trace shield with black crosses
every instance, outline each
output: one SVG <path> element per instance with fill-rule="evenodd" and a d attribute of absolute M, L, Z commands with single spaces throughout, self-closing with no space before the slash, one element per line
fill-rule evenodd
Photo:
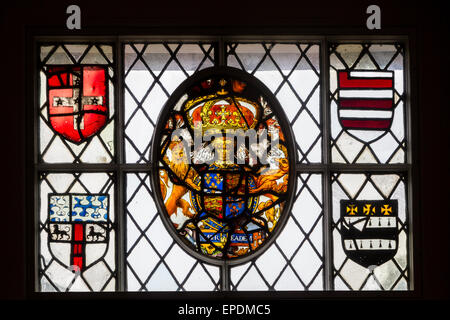
<path fill-rule="evenodd" d="M 48 89 L 47 93 L 48 97 L 48 119 L 53 130 L 59 135 L 73 143 L 79 144 L 101 131 L 107 123 L 109 110 L 108 100 L 107 79 L 107 67 L 100 65 L 87 65 L 79 66 L 66 65 L 62 66 L 50 66 L 46 72 Z"/>
<path fill-rule="evenodd" d="M 349 259 L 367 268 L 370 266 L 378 266 L 388 261 L 394 257 L 398 248 L 398 204 L 397 200 L 341 200 L 341 217 L 340 224 L 342 244 L 345 253 Z"/>

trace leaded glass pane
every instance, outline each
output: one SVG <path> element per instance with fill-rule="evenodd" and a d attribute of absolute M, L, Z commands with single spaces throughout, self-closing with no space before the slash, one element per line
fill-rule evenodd
<path fill-rule="evenodd" d="M 298 161 L 302 163 L 309 163 L 320 162 L 322 158 L 321 135 L 320 82 L 320 45 L 312 43 L 278 43 L 274 42 L 262 43 L 249 43 L 233 42 L 227 44 L 227 65 L 245 70 L 259 79 L 273 92 L 283 108 L 293 129 L 298 153 Z"/>
<path fill-rule="evenodd" d="M 409 286 L 408 221 L 408 213 L 406 201 L 406 177 L 402 174 L 337 173 L 332 175 L 332 189 L 333 199 L 332 206 L 333 228 L 334 282 L 335 290 L 408 290 Z"/>
<path fill-rule="evenodd" d="M 39 121 L 39 160 L 48 163 L 108 163 L 114 160 L 114 120 L 115 116 L 114 99 L 114 65 L 112 45 L 72 44 L 46 45 L 42 44 L 40 48 L 39 78 L 40 82 Z"/>
<path fill-rule="evenodd" d="M 407 75 L 405 45 L 400 43 L 338 42 L 321 46 L 322 38 L 309 41 L 240 41 L 224 37 L 206 41 L 149 41 L 117 40 L 116 44 L 95 42 L 38 42 L 37 81 L 37 140 L 35 173 L 38 178 L 36 206 L 37 290 L 47 292 L 93 291 L 247 291 L 376 290 L 411 290 L 414 284 L 411 276 L 410 219 L 406 187 L 410 178 L 407 151 Z M 205 121 L 207 114 L 216 126 L 257 123 L 272 129 L 280 118 L 271 106 L 279 104 L 287 119 L 281 130 L 285 145 L 292 145 L 292 153 L 281 147 L 286 161 L 297 160 L 289 165 L 290 173 L 272 180 L 252 175 L 250 165 L 239 168 L 193 165 L 186 172 L 172 165 L 187 137 L 193 138 L 191 124 Z M 276 98 L 276 103 L 268 104 L 264 97 L 242 94 L 247 84 L 232 78 L 210 79 L 197 83 L 200 100 L 192 92 L 191 87 L 164 111 L 163 106 L 174 99 L 174 93 L 186 79 L 207 68 L 223 64 L 243 70 L 263 83 Z M 260 216 L 267 240 L 243 227 L 244 233 L 228 232 L 231 236 L 210 222 L 239 220 L 241 206 Z M 194 188 L 177 200 L 173 212 L 166 212 L 172 195 L 190 177 Z M 244 194 L 229 194 L 230 185 L 238 181 L 235 190 L 245 180 Z M 123 70 L 116 72 L 115 50 L 121 50 Z M 329 63 L 327 74 L 321 73 L 321 51 Z M 265 181 L 267 188 L 253 198 L 250 193 Z M 169 134 L 182 129 L 181 139 L 169 142 Z M 291 193 L 282 188 L 289 177 L 295 183 Z M 210 250 L 224 239 L 230 240 L 223 250 Z M 322 135 L 329 132 L 330 144 L 322 150 Z M 213 144 L 226 150 L 227 139 L 222 137 Z M 208 229 L 200 218 L 205 212 L 216 216 L 208 218 Z M 249 150 L 237 150 L 237 156 L 248 160 Z M 329 83 L 329 93 L 322 92 L 322 78 Z M 196 161 L 208 155 L 194 152 L 191 160 Z M 393 173 L 390 164 L 400 164 L 400 170 Z M 280 190 L 284 196 L 276 200 L 272 195 Z M 187 243 L 174 238 L 178 235 L 192 241 Z M 328 94 L 330 105 L 324 105 L 323 96 Z M 387 169 L 372 171 L 373 164 Z M 213 99 L 200 93 L 217 94 Z M 218 162 L 228 164 L 227 155 Z M 193 108 L 183 108 L 188 102 Z M 117 84 L 122 90 L 114 92 Z"/>
<path fill-rule="evenodd" d="M 126 252 L 127 278 L 127 291 L 215 291 L 220 290 L 219 268 L 206 264 L 191 257 L 177 245 L 163 224 L 159 213 L 156 208 L 148 174 L 129 173 L 127 177 L 126 200 L 127 245 Z"/>
<path fill-rule="evenodd" d="M 125 157 L 127 163 L 147 163 L 149 159 L 150 142 L 157 119 L 164 104 L 178 85 L 188 77 L 197 71 L 214 65 L 214 46 L 208 43 L 131 43 L 124 46 L 124 81 L 125 117 L 124 121 Z"/>
<path fill-rule="evenodd" d="M 404 49 L 402 45 L 396 44 L 330 44 L 330 100 L 331 132 L 331 154 L 333 162 L 344 163 L 405 163 L 406 158 L 404 73 Z"/>
<path fill-rule="evenodd" d="M 285 227 L 283 231 L 269 249 L 256 259 L 243 265 L 231 268 L 231 290 L 241 291 L 246 290 L 302 291 L 307 290 L 323 290 L 323 242 L 322 235 L 323 229 L 322 174 L 300 174 L 298 178 L 297 190 L 295 194 L 294 204 Z"/>
<path fill-rule="evenodd" d="M 154 167 L 153 178 L 158 187 L 157 197 L 170 230 L 176 239 L 186 245 L 201 259 L 215 263 L 222 261 L 234 261 L 261 252 L 282 227 L 285 220 L 285 214 L 289 207 L 291 191 L 294 187 L 294 148 L 286 118 L 273 95 L 257 79 L 238 69 L 226 67 L 216 67 L 203 70 L 183 83 L 169 101 L 159 124 L 152 151 Z"/>
<path fill-rule="evenodd" d="M 113 175 L 106 173 L 41 173 L 40 178 L 39 249 L 39 281 L 40 291 L 50 292 L 93 291 L 115 291 L 117 282 L 116 265 L 116 218 L 114 208 L 114 190 Z"/>

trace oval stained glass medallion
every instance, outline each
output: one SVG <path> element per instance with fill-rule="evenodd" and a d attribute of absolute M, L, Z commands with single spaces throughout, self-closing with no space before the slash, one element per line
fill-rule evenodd
<path fill-rule="evenodd" d="M 290 209 L 295 187 L 295 155 L 291 128 L 277 100 L 265 85 L 246 72 L 231 67 L 212 67 L 196 73 L 181 84 L 166 103 L 159 117 L 158 124 L 154 134 L 151 155 L 153 166 L 152 185 L 163 222 L 176 241 L 193 256 L 218 265 L 226 260 L 230 263 L 245 262 L 244 258 L 264 251 L 282 229 Z"/>

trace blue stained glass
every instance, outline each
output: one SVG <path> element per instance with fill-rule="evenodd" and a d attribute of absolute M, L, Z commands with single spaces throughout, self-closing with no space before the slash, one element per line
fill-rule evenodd
<path fill-rule="evenodd" d="M 73 221 L 101 221 L 106 222 L 108 217 L 108 201 L 106 196 L 95 195 L 77 195 L 73 196 L 72 209 L 72 217 Z"/>

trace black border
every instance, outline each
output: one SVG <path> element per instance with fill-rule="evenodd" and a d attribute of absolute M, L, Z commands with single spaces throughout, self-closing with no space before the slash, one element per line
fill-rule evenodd
<path fill-rule="evenodd" d="M 384 43 L 395 41 L 410 42 L 410 46 L 413 46 L 415 40 L 414 33 L 410 30 L 409 36 L 395 34 L 375 36 L 368 36 L 363 33 L 362 35 L 357 33 L 352 36 L 332 36 L 314 35 L 322 29 L 318 29 L 309 36 L 295 36 L 289 37 L 290 41 L 297 39 L 307 41 L 313 39 L 317 41 L 321 39 L 323 45 L 329 41 L 334 43 L 339 42 L 345 43 L 357 41 Z M 214 299 L 230 295 L 225 292 L 189 293 L 186 297 L 186 293 L 164 293 L 166 292 L 148 293 L 116 292 L 112 295 L 111 293 L 89 293 L 89 295 L 98 299 L 116 297 L 129 298 L 144 297 L 157 299 L 161 298 L 178 299 L 194 298 L 201 299 Z M 355 292 L 335 291 L 327 292 L 328 288 L 324 291 L 316 292 L 288 291 L 280 292 L 266 292 L 262 293 L 256 292 L 252 292 L 251 296 L 257 299 L 290 298 L 303 298 L 310 299 L 323 298 L 330 299 L 338 297 L 350 297 L 354 296 Z M 420 289 L 422 283 L 421 278 L 417 278 L 420 268 L 419 261 L 420 251 L 414 257 L 414 287 L 411 291 L 403 292 L 390 292 L 382 293 L 387 297 L 394 297 L 405 298 L 418 297 L 421 293 Z M 312 173 L 317 172 L 330 172 L 327 170 L 343 170 L 345 172 L 359 170 L 358 165 L 354 165 L 351 169 L 345 167 L 338 164 L 333 166 L 332 168 L 326 169 L 327 165 L 303 164 L 296 164 L 297 173 L 302 173 L 304 169 L 308 172 Z M 35 279 L 33 265 L 28 264 L 28 285 L 27 296 L 31 298 L 36 298 L 55 297 L 55 295 L 47 293 L 40 293 L 34 292 L 33 285 Z M 242 39 L 284 39 L 287 35 L 292 33 L 292 28 L 290 31 L 284 30 L 285 36 L 275 36 L 269 32 L 267 36 L 262 36 L 257 33 L 253 36 L 249 33 Z M 394 165 L 390 165 L 391 170 L 407 170 L 415 173 L 412 179 L 418 182 L 418 172 L 411 165 L 407 165 L 400 168 Z M 159 29 L 158 38 L 170 37 L 172 33 L 179 34 L 179 30 L 172 30 L 169 32 Z M 357 293 L 359 298 L 375 297 L 379 296 L 380 292 L 361 292 Z M 43 38 L 40 35 L 30 31 L 27 36 L 31 44 Z M 58 297 L 62 299 L 68 299 L 85 297 L 86 293 L 71 293 L 64 297 Z M 230 297 L 243 298 L 248 297 L 248 292 L 234 292 Z M 417 148 L 409 149 L 409 153 L 413 155 L 409 161 L 417 159 Z M 417 234 L 416 229 L 420 231 L 417 221 L 419 217 L 413 214 L 414 222 L 414 234 Z M 374 166 L 370 167 L 369 171 L 379 172 L 387 169 Z M 418 115 L 414 112 L 411 113 L 411 125 L 414 126 L 414 121 L 418 121 L 417 119 Z M 30 89 L 35 87 L 31 78 L 28 82 L 28 87 L 31 92 L 36 93 L 35 89 Z M 49 38 L 62 40 L 67 37 L 46 35 L 45 39 Z M 31 68 L 33 59 L 28 54 L 28 68 Z M 408 197 L 415 203 L 419 202 L 419 198 L 410 196 Z M 418 236 L 413 239 L 416 248 L 420 240 Z M 410 81 L 417 85 L 414 81 L 414 74 L 411 69 L 410 73 L 411 77 Z M 194 34 L 203 34 L 194 28 L 189 30 Z M 33 241 L 27 243 L 32 249 L 28 253 L 33 253 Z M 409 127 L 408 133 L 414 135 L 418 133 L 416 131 L 411 132 Z M 29 160 L 34 157 L 32 152 L 28 154 Z M 418 188 L 414 187 L 414 194 L 418 194 Z M 105 35 L 98 38 L 104 40 L 107 36 L 107 32 Z M 33 229 L 35 228 L 28 223 L 27 227 Z M 321 71 L 327 64 L 321 64 Z M 90 171 L 97 171 L 99 170 L 91 167 Z M 211 30 L 212 35 L 218 31 Z M 415 100 L 411 99 L 412 107 Z M 295 29 L 300 34 L 301 29 Z M 38 179 L 32 173 L 33 179 Z M 411 95 L 416 94 L 412 89 Z M 32 104 L 31 104 L 31 113 L 33 113 Z M 97 37 L 90 40 L 94 42 Z M 242 40 L 238 36 L 236 40 Z M 50 169 L 44 166 L 46 171 Z M 35 199 L 32 195 L 29 199 Z M 81 38 L 86 41 L 86 37 Z M 74 42 L 78 39 L 74 37 Z M 341 32 L 346 33 L 345 29 Z M 151 28 L 148 32 L 152 32 Z M 28 139 L 28 143 L 32 142 Z M 30 106 L 30 100 L 28 105 Z M 28 121 L 32 120 L 28 118 Z M 364 170 L 367 170 L 366 166 Z"/>
<path fill-rule="evenodd" d="M 233 292 L 231 295 L 226 292 L 213 292 L 171 293 L 162 292 L 152 293 L 117 292 L 113 293 L 88 293 L 90 297 L 95 297 L 95 299 L 116 298 L 128 298 L 133 299 L 137 297 L 143 298 L 162 299 L 206 299 L 210 300 L 219 299 L 225 297 L 240 298 L 238 299 L 249 297 L 249 292 Z M 315 35 L 322 29 L 317 29 L 316 33 L 312 32 L 310 37 L 306 36 L 295 36 L 294 39 L 298 37 L 303 40 L 320 39 L 334 43 L 338 41 L 347 43 L 359 39 L 363 41 L 372 41 L 377 43 L 390 42 L 397 40 L 402 42 L 409 41 L 411 46 L 414 46 L 416 40 L 413 31 L 409 30 L 409 36 L 395 34 L 376 36 L 368 36 L 364 34 L 356 34 L 352 36 L 331 36 Z M 336 291 L 327 292 L 326 290 L 317 292 L 288 291 L 280 292 L 252 292 L 250 296 L 255 299 L 294 298 L 312 299 L 323 298 L 327 299 L 353 297 L 356 292 Z M 420 252 L 414 253 L 414 270 L 410 270 L 414 275 L 414 287 L 411 291 L 403 292 L 384 292 L 382 297 L 399 298 L 409 298 L 420 297 L 421 293 L 422 277 L 420 272 L 421 268 Z M 28 274 L 27 297 L 35 299 L 45 299 L 49 297 L 67 300 L 78 297 L 79 298 L 86 297 L 86 293 L 68 293 L 64 297 L 48 293 L 38 293 L 34 291 L 34 268 L 32 264 L 27 265 Z M 320 172 L 329 170 L 331 169 L 324 169 L 319 165 L 310 164 L 306 165 L 300 164 L 296 164 L 297 172 L 302 173 L 307 168 L 306 172 Z M 418 209 L 417 204 L 421 201 L 417 196 L 419 192 L 417 185 L 412 191 L 408 184 L 408 192 L 409 198 L 414 203 L 413 207 Z M 359 298 L 379 297 L 380 292 L 365 292 L 361 291 L 357 293 Z M 417 162 L 413 161 L 418 158 L 417 144 L 414 144 L 415 148 L 409 149 L 409 154 L 413 155 L 408 159 L 416 164 L 414 167 L 417 168 Z M 43 38 L 38 33 L 29 31 L 28 37 L 30 44 Z M 28 236 L 28 259 L 33 260 L 34 249 L 33 241 Z M 412 180 L 418 183 L 419 174 L 417 170 L 413 170 L 413 166 L 407 165 L 408 172 L 412 173 Z M 345 172 L 358 170 L 358 165 L 354 165 L 351 169 L 345 167 L 338 164 L 332 167 L 336 170 L 343 170 Z M 272 34 L 269 31 L 267 36 L 261 36 L 256 33 L 253 36 L 249 34 L 243 38 L 259 39 L 264 38 L 274 39 Z M 421 229 L 418 224 L 419 216 L 414 213 L 413 218 L 414 234 L 418 234 L 417 231 Z M 418 113 L 412 111 L 410 116 L 411 122 L 411 126 L 414 127 L 418 120 Z M 35 86 L 32 78 L 27 81 L 29 92 L 36 93 Z M 411 86 L 416 86 L 417 84 L 414 77 L 413 66 L 411 66 L 410 75 Z M 33 194 L 33 181 L 32 184 L 28 184 L 28 199 L 34 199 Z M 171 32 L 163 31 L 159 28 L 160 39 L 171 35 Z M 28 54 L 28 69 L 33 71 L 33 59 Z M 420 241 L 420 237 L 413 237 L 415 249 Z M 372 167 L 370 170 L 377 172 L 387 169 L 385 167 L 381 168 Z M 29 112 L 33 113 L 33 105 L 32 101 L 28 100 Z M 33 230 L 34 228 L 29 219 L 27 226 L 28 230 Z M 419 133 L 408 128 L 408 133 L 414 136 Z M 33 153 L 28 152 L 28 162 L 34 158 Z M 37 181 L 37 177 L 32 174 L 27 176 L 29 180 L 30 176 Z M 411 98 L 411 107 L 415 106 L 415 100 Z M 394 170 L 400 169 L 394 165 L 389 166 Z M 285 36 L 292 33 L 292 29 L 289 32 L 285 30 Z M 416 91 L 410 90 L 413 96 L 417 95 Z M 275 36 L 275 39 L 283 39 L 283 36 Z M 193 34 L 197 34 L 194 29 L 189 29 Z M 172 30 L 176 34 L 180 34 L 179 30 Z M 106 39 L 107 33 L 99 38 Z M 65 37 L 56 36 L 56 39 L 64 39 Z M 212 35 L 218 31 L 211 30 Z M 409 192 L 413 192 L 415 196 L 411 196 Z M 52 35 L 48 35 L 44 37 L 47 39 Z M 27 118 L 28 123 L 33 119 Z M 300 33 L 301 29 L 294 29 Z M 33 127 L 28 127 L 31 132 Z M 404 165 L 400 170 L 405 170 Z M 32 143 L 30 138 L 28 144 Z M 27 168 L 32 170 L 33 166 Z M 32 146 L 28 151 L 33 150 Z M 90 170 L 99 171 L 93 168 Z M 152 32 L 151 28 L 148 32 Z"/>
<path fill-rule="evenodd" d="M 277 6 L 242 6 L 234 18 L 227 21 L 213 19 L 196 19 L 195 11 L 212 13 L 210 5 L 201 10 L 189 3 L 176 9 L 181 13 L 174 12 L 174 5 L 170 4 L 170 10 L 162 10 L 161 5 L 152 4 L 147 11 L 132 4 L 118 8 L 109 4 L 100 8 L 106 11 L 103 19 L 99 12 L 100 6 L 84 4 L 83 29 L 79 31 L 65 30 L 64 3 L 53 1 L 54 7 L 31 4 L 6 3 L 6 11 L 1 20 L 5 38 L 11 49 L 2 51 L 8 62 L 5 66 L 5 74 L 19 75 L 17 81 L 10 81 L 7 85 L 9 95 L 5 95 L 6 103 L 17 108 L 10 108 L 11 119 L 21 119 L 4 123 L 1 131 L 5 133 L 4 146 L 10 156 L 2 158 L 7 169 L 3 180 L 10 182 L 4 196 L 12 199 L 4 205 L 14 214 L 4 216 L 4 224 L 9 227 L 1 234 L 2 243 L 8 243 L 3 252 L 10 263 L 2 265 L 1 272 L 9 275 L 2 283 L 2 297 L 10 299 L 32 298 L 30 287 L 33 277 L 29 272 L 33 259 L 33 244 L 27 235 L 33 234 L 32 213 L 33 184 L 36 177 L 32 170 L 33 158 L 33 142 L 31 138 L 33 121 L 33 107 L 29 99 L 34 96 L 33 82 L 29 80 L 34 68 L 28 52 L 33 49 L 33 35 L 44 35 L 84 37 L 89 35 L 114 36 L 118 34 L 152 35 L 228 34 L 261 36 L 307 34 L 326 35 L 345 34 L 348 39 L 403 35 L 409 35 L 410 56 L 411 116 L 407 115 L 412 125 L 409 131 L 412 141 L 408 153 L 414 164 L 409 170 L 412 180 L 407 189 L 413 203 L 412 210 L 415 249 L 414 265 L 415 283 L 415 297 L 422 299 L 448 298 L 450 293 L 448 279 L 449 259 L 448 216 L 436 199 L 445 199 L 447 192 L 448 171 L 445 166 L 449 159 L 448 149 L 441 146 L 448 145 L 448 129 L 447 122 L 449 111 L 446 105 L 445 89 L 440 91 L 448 81 L 448 64 L 444 63 L 436 70 L 436 61 L 447 61 L 448 34 L 444 30 L 448 23 L 443 6 L 426 3 L 403 2 L 397 3 L 379 1 L 382 11 L 382 30 L 366 30 L 365 25 L 365 3 L 349 5 L 345 2 L 329 1 L 325 4 L 316 2 L 292 4 L 281 3 Z M 277 295 L 288 298 L 346 298 L 355 297 L 354 293 L 320 293 L 310 292 L 306 295 L 296 294 Z M 358 301 L 368 297 L 378 297 L 372 293 L 358 292 Z M 401 297 L 407 297 L 412 295 L 389 295 L 396 304 Z M 199 299 L 199 294 L 193 293 L 187 297 Z M 225 7 L 220 2 L 220 8 L 230 11 L 230 6 Z M 106 297 L 113 298 L 121 296 L 117 293 Z M 255 21 L 247 18 L 257 16 L 261 18 Z M 255 297 L 262 297 L 260 293 L 251 293 Z M 318 166 L 311 165 L 311 170 L 316 170 Z M 134 298 L 143 296 L 129 293 Z M 435 250 L 426 250 L 432 245 Z M 162 298 L 172 296 L 160 294 Z M 431 78 L 440 80 L 432 83 Z"/>

